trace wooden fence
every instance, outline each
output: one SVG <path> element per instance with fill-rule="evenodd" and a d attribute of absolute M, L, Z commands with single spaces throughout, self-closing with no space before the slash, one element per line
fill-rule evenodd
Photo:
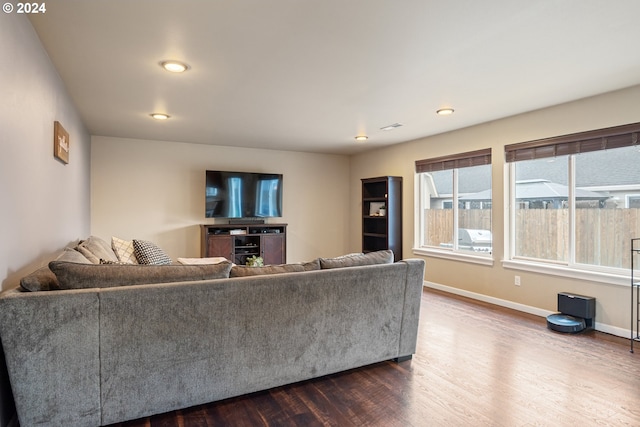
<path fill-rule="evenodd" d="M 586 264 L 622 268 L 630 268 L 630 238 L 640 237 L 640 208 L 631 209 L 576 209 L 576 262 Z M 515 219 L 516 244 L 515 253 L 519 256 L 560 261 L 569 260 L 569 209 L 517 209 Z M 432 246 L 440 246 L 441 243 L 450 244 L 453 233 L 453 211 L 449 209 L 431 209 L 426 211 L 425 243 Z M 458 211 L 460 228 L 491 230 L 491 209 L 462 209 Z"/>

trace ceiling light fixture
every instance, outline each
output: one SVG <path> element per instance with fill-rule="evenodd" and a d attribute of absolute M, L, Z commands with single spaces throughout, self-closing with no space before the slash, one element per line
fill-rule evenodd
<path fill-rule="evenodd" d="M 439 115 L 450 115 L 454 113 L 454 109 L 452 108 L 441 108 L 443 109 L 439 109 L 435 112 Z"/>
<path fill-rule="evenodd" d="M 168 60 L 166 61 L 162 61 L 160 64 L 164 69 L 170 72 L 175 73 L 181 73 L 188 70 L 190 67 L 185 63 L 178 61 L 172 60 Z"/>
<path fill-rule="evenodd" d="M 150 114 L 151 117 L 157 120 L 167 120 L 170 116 L 166 114 L 162 113 L 154 113 Z"/>
<path fill-rule="evenodd" d="M 380 128 L 381 130 L 386 131 L 392 130 L 399 127 L 404 126 L 400 123 L 396 123 Z"/>
<path fill-rule="evenodd" d="M 361 135 L 360 136 L 356 136 L 355 139 L 357 141 L 365 141 L 369 138 L 367 136 Z"/>

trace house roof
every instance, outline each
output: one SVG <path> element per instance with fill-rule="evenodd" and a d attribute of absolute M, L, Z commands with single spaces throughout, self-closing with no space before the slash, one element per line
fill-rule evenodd
<path fill-rule="evenodd" d="M 640 185 L 640 146 L 601 151 L 594 153 L 587 153 L 576 156 L 576 187 L 599 187 L 617 185 Z M 516 180 L 525 180 L 543 178 L 558 183 L 566 185 L 568 176 L 567 171 L 567 164 L 564 158 L 560 159 L 549 158 L 531 162 L 518 162 L 516 170 Z"/>
<path fill-rule="evenodd" d="M 593 187 L 602 188 L 617 186 L 637 186 L 640 190 L 640 146 L 636 146 L 582 154 L 576 156 L 576 187 L 586 189 Z M 516 181 L 521 182 L 536 180 L 545 180 L 551 183 L 564 186 L 568 185 L 568 164 L 566 157 L 541 159 L 534 161 L 518 162 L 516 166 Z M 459 192 L 464 195 L 480 193 L 490 187 L 490 168 L 474 167 L 459 169 Z M 433 173 L 433 180 L 439 195 L 452 195 L 452 180 L 450 172 Z"/>
<path fill-rule="evenodd" d="M 569 193 L 567 186 L 545 180 L 531 180 L 527 181 L 520 181 L 516 183 L 516 200 L 567 200 Z M 581 200 L 605 200 L 610 196 L 599 193 L 580 189 L 576 189 L 576 199 Z M 469 201 L 481 201 L 492 200 L 492 190 L 485 190 L 480 192 L 459 197 L 460 200 Z"/>
<path fill-rule="evenodd" d="M 535 0 L 461 0 L 445 2 L 422 0 L 334 0 L 312 1 L 272 0 L 213 1 L 203 0 L 57 0 L 46 3 L 46 13 L 28 15 L 91 135 L 289 150 L 347 154 L 420 138 L 640 84 L 640 60 L 634 40 L 640 40 L 640 2 L 636 0 Z M 185 61 L 191 68 L 181 75 L 166 73 L 158 64 L 167 58 Z M 160 123 L 149 118 L 153 112 L 168 113 L 172 118 Z M 452 116 L 440 117 L 434 111 L 445 106 L 456 109 Z M 380 129 L 395 122 L 404 125 L 389 132 Z M 365 144 L 353 139 L 359 134 L 369 135 Z"/>

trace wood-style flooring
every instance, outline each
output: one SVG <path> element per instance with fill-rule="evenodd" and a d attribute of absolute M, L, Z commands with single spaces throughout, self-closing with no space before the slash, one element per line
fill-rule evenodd
<path fill-rule="evenodd" d="M 385 362 L 267 391 L 115 425 L 113 427 L 149 427 L 172 426 L 186 427 L 241 426 L 374 426 L 395 427 L 440 426 L 640 426 L 640 351 L 629 353 L 629 340 L 594 331 L 578 334 L 563 334 L 548 330 L 543 318 L 425 288 L 423 293 L 417 352 L 411 361 L 399 363 Z"/>

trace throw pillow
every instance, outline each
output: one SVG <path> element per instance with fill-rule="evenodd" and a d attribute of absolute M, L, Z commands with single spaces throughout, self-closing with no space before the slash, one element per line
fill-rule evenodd
<path fill-rule="evenodd" d="M 20 280 L 20 286 L 25 290 L 33 292 L 55 290 L 60 289 L 56 276 L 47 266 L 43 266 Z"/>
<path fill-rule="evenodd" d="M 81 241 L 78 245 L 76 249 L 90 261 L 95 264 L 99 264 L 101 258 L 114 261 L 118 260 L 113 250 L 109 244 L 101 238 L 94 236 L 90 236 L 87 240 Z"/>
<path fill-rule="evenodd" d="M 359 255 L 344 256 L 333 258 L 320 258 L 320 265 L 322 269 L 336 268 L 369 265 L 393 263 L 393 252 L 390 250 L 382 250 Z"/>
<path fill-rule="evenodd" d="M 119 261 L 126 263 L 133 264 L 137 264 L 138 262 L 135 256 L 134 251 L 133 242 L 129 240 L 124 240 L 117 237 L 112 236 L 112 248 L 116 255 Z"/>
<path fill-rule="evenodd" d="M 42 291 L 58 290 L 60 289 L 58 281 L 54 273 L 46 265 L 36 270 L 30 274 L 24 277 L 20 281 L 20 285 L 22 289 L 33 292 Z M 77 250 L 67 247 L 63 251 L 56 259 L 58 261 L 66 261 L 78 263 L 92 264 L 89 260 Z"/>
<path fill-rule="evenodd" d="M 163 250 L 153 243 L 148 241 L 133 239 L 134 254 L 139 264 L 154 265 L 163 265 L 172 263 L 171 259 Z"/>
<path fill-rule="evenodd" d="M 227 262 L 223 263 L 206 265 L 164 265 L 102 264 L 86 264 L 58 261 L 53 261 L 48 264 L 50 269 L 55 275 L 61 289 L 72 289 L 105 288 L 132 285 L 141 285 L 174 282 L 228 278 L 232 263 Z"/>
<path fill-rule="evenodd" d="M 81 263 L 93 263 L 82 254 L 82 253 L 75 249 L 67 247 L 63 251 L 55 260 L 61 261 L 65 261 Z"/>
<path fill-rule="evenodd" d="M 230 277 L 242 277 L 272 274 L 286 273 L 291 272 L 301 272 L 305 270 L 302 264 L 284 264 L 280 265 L 274 265 L 259 267 L 254 267 L 235 265 L 231 268 Z"/>

